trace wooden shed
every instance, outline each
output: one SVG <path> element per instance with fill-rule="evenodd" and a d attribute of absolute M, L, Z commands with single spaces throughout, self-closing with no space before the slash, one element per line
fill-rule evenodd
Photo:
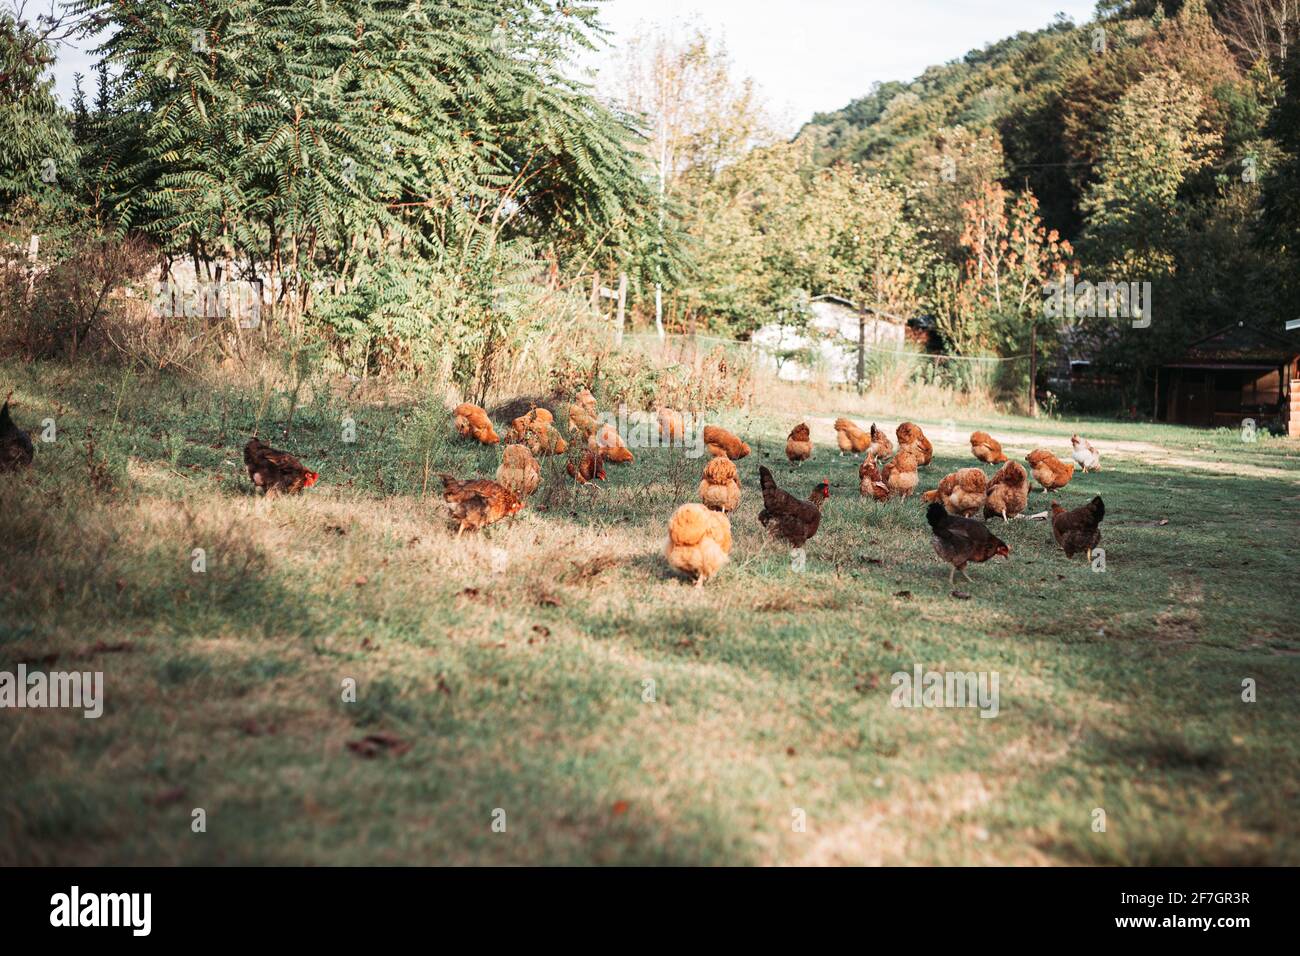
<path fill-rule="evenodd" d="M 1260 428 L 1270 427 L 1292 436 L 1300 436 L 1300 340 L 1237 324 L 1220 330 L 1192 344 L 1178 360 L 1160 367 L 1156 387 L 1156 410 L 1159 421 L 1207 427 L 1238 427 L 1246 419 L 1253 419 Z"/>

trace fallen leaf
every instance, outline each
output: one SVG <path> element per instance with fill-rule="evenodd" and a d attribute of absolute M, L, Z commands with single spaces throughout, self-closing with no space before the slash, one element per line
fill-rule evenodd
<path fill-rule="evenodd" d="M 347 742 L 347 748 L 359 756 L 370 759 L 385 753 L 390 753 L 396 756 L 403 754 L 410 750 L 411 744 L 388 732 L 377 732 L 366 736 L 360 740 Z"/>
<path fill-rule="evenodd" d="M 624 800 L 619 800 L 614 803 L 612 809 L 613 815 L 618 816 L 626 814 L 630 806 L 629 802 Z"/>
<path fill-rule="evenodd" d="M 965 592 L 955 590 L 951 592 L 952 597 L 962 600 L 966 600 L 971 599 L 972 595 L 966 592 Z"/>

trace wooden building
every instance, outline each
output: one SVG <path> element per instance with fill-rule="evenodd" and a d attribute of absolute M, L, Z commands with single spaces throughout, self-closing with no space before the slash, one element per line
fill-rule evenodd
<path fill-rule="evenodd" d="M 1192 344 L 1178 360 L 1159 368 L 1155 401 L 1158 421 L 1207 427 L 1239 427 L 1245 419 L 1253 419 L 1259 429 L 1270 428 L 1287 435 L 1300 436 L 1300 337 L 1293 338 L 1247 327 L 1240 323 L 1220 330 Z"/>

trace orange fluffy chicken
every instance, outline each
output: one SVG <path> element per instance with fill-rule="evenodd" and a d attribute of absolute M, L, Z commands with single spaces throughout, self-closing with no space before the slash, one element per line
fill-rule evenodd
<path fill-rule="evenodd" d="M 979 468 L 971 467 L 961 469 L 944 477 L 940 482 L 938 488 L 924 493 L 922 499 L 927 502 L 940 502 L 950 514 L 970 517 L 978 513 L 986 504 L 987 478 Z"/>
<path fill-rule="evenodd" d="M 617 430 L 611 423 L 605 423 L 599 427 L 594 435 L 588 439 L 588 450 L 593 452 L 598 451 L 602 453 L 604 460 L 617 464 L 634 462 L 634 457 L 619 435 Z"/>
<path fill-rule="evenodd" d="M 788 460 L 797 464 L 809 459 L 812 454 L 812 446 L 809 427 L 806 423 L 800 423 L 793 428 L 787 437 L 786 452 Z"/>
<path fill-rule="evenodd" d="M 495 432 L 491 423 L 483 409 L 471 403 L 461 403 L 453 412 L 455 429 L 463 437 L 470 437 L 483 444 L 492 445 L 499 443 L 499 438 Z"/>
<path fill-rule="evenodd" d="M 657 417 L 661 439 L 667 443 L 684 442 L 685 430 L 684 418 L 681 412 L 665 406 L 660 406 L 657 410 Z"/>
<path fill-rule="evenodd" d="M 1005 522 L 1023 512 L 1027 504 L 1029 487 L 1027 472 L 1018 462 L 1009 461 L 988 481 L 987 498 L 984 508 L 984 517 L 987 519 L 1001 514 Z"/>
<path fill-rule="evenodd" d="M 980 431 L 971 433 L 970 442 L 973 455 L 979 460 L 988 464 L 995 464 L 1004 462 L 1008 460 L 1001 447 L 999 442 L 987 433 Z"/>
<path fill-rule="evenodd" d="M 528 431 L 535 429 L 543 429 L 551 427 L 554 421 L 554 417 L 550 411 L 543 407 L 535 407 L 527 413 L 514 419 L 507 435 L 507 441 L 520 442 L 525 441 Z"/>
<path fill-rule="evenodd" d="M 886 432 L 878 428 L 874 422 L 870 427 L 870 442 L 866 450 L 869 453 L 873 453 L 878 457 L 887 457 L 893 452 L 893 445 Z M 913 454 L 913 458 L 919 466 L 919 461 Z"/>
<path fill-rule="evenodd" d="M 929 466 L 933 458 L 933 446 L 920 427 L 911 422 L 903 422 L 897 427 L 896 432 L 900 452 L 907 449 L 916 459 L 919 467 Z"/>
<path fill-rule="evenodd" d="M 1065 463 L 1045 449 L 1037 449 L 1028 454 L 1025 460 L 1030 465 L 1033 478 L 1048 492 L 1065 487 L 1071 480 L 1075 466 L 1073 462 Z"/>
<path fill-rule="evenodd" d="M 874 454 L 868 454 L 859 468 L 860 486 L 860 495 L 865 496 L 871 496 L 877 501 L 886 501 L 890 495 L 890 490 L 878 468 Z"/>
<path fill-rule="evenodd" d="M 681 505 L 670 519 L 665 557 L 670 566 L 680 572 L 693 576 L 697 587 L 701 587 L 706 580 L 714 576 L 728 561 L 732 543 L 730 523 L 726 513 L 711 510 L 701 504 L 689 503 Z"/>
<path fill-rule="evenodd" d="M 853 422 L 845 418 L 837 418 L 834 425 L 837 435 L 837 444 L 842 454 L 849 453 L 861 453 L 866 451 L 871 442 L 870 436 Z"/>
<path fill-rule="evenodd" d="M 703 433 L 705 447 L 715 457 L 724 456 L 734 461 L 744 458 L 750 454 L 750 446 L 725 429 L 715 426 L 706 426 Z"/>
<path fill-rule="evenodd" d="M 885 466 L 882 477 L 890 493 L 904 499 L 916 490 L 919 479 L 917 472 L 917 461 L 911 452 L 903 451 L 898 454 Z"/>
<path fill-rule="evenodd" d="M 541 471 L 537 460 L 524 444 L 510 444 L 505 447 L 501 463 L 496 473 L 496 482 L 509 489 L 520 499 L 526 498 L 532 494 L 541 482 Z"/>
<path fill-rule="evenodd" d="M 580 433 L 586 438 L 590 438 L 599 427 L 599 423 L 594 414 L 581 401 L 571 404 L 568 411 L 569 419 L 569 425 L 571 432 Z"/>
<path fill-rule="evenodd" d="M 700 500 L 707 508 L 728 512 L 734 511 L 738 506 L 741 494 L 736 466 L 732 461 L 724 456 L 718 456 L 711 459 L 705 467 L 699 487 Z"/>

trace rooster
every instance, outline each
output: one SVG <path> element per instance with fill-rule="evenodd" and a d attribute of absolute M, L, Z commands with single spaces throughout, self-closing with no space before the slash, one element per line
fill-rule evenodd
<path fill-rule="evenodd" d="M 1009 461 L 989 480 L 983 516 L 987 519 L 1000 514 L 1005 522 L 1023 512 L 1027 504 L 1028 492 L 1028 476 L 1024 468 L 1017 462 Z"/>
<path fill-rule="evenodd" d="M 1100 455 L 1097 449 L 1089 442 L 1076 434 L 1072 436 L 1071 440 L 1073 448 L 1072 457 L 1084 472 L 1101 470 Z"/>
<path fill-rule="evenodd" d="M 886 501 L 890 495 L 890 490 L 879 470 L 874 455 L 868 454 L 860 466 L 859 470 L 860 486 L 860 494 L 865 497 L 870 496 L 881 502 Z"/>
<path fill-rule="evenodd" d="M 703 437 L 706 448 L 714 456 L 725 456 L 733 461 L 746 457 L 750 454 L 750 446 L 728 431 L 716 426 L 705 426 L 703 433 Z"/>
<path fill-rule="evenodd" d="M 873 453 L 878 457 L 887 457 L 893 452 L 893 445 L 886 432 L 878 428 L 874 422 L 870 427 L 870 442 L 866 450 L 869 454 Z"/>
<path fill-rule="evenodd" d="M 738 507 L 741 495 L 736 465 L 726 457 L 719 456 L 711 459 L 705 467 L 699 489 L 700 500 L 709 509 L 730 512 Z"/>
<path fill-rule="evenodd" d="M 985 506 L 987 489 L 987 478 L 977 466 L 961 469 L 944 477 L 940 482 L 937 489 L 925 492 L 922 497 L 924 502 L 941 502 L 950 513 L 968 517 L 976 515 Z"/>
<path fill-rule="evenodd" d="M 909 451 L 917 461 L 919 467 L 929 466 L 933 458 L 933 446 L 920 427 L 911 422 L 903 422 L 896 429 L 899 451 Z"/>
<path fill-rule="evenodd" d="M 927 521 L 932 530 L 932 544 L 937 556 L 951 564 L 949 586 L 953 586 L 956 572 L 960 570 L 966 580 L 971 581 L 965 567 L 971 561 L 980 563 L 996 556 L 1009 558 L 1010 550 L 1007 544 L 992 534 L 982 522 L 949 514 L 942 504 L 936 501 L 930 504 L 926 512 Z"/>
<path fill-rule="evenodd" d="M 1070 559 L 1080 552 L 1086 552 L 1088 560 L 1092 561 L 1092 551 L 1100 543 L 1100 531 L 1099 526 L 1105 515 L 1105 506 L 1100 496 L 1095 496 L 1088 504 L 1068 511 L 1054 501 L 1051 506 L 1051 519 L 1054 538 Z"/>
<path fill-rule="evenodd" d="M 787 543 L 792 548 L 792 554 L 801 552 L 806 541 L 812 538 L 818 529 L 824 503 L 830 496 L 829 480 L 824 480 L 814 488 L 807 500 L 800 500 L 777 486 L 769 469 L 760 465 L 760 480 L 764 505 L 758 516 L 758 520 L 772 536 Z"/>
<path fill-rule="evenodd" d="M 449 516 L 459 523 L 457 538 L 466 530 L 476 530 L 517 513 L 523 508 L 523 502 L 513 491 L 498 482 L 485 479 L 459 480 L 450 475 L 441 474 Z"/>
<path fill-rule="evenodd" d="M 541 482 L 541 472 L 539 464 L 527 447 L 521 444 L 512 444 L 505 447 L 501 463 L 496 473 L 496 479 L 498 483 L 510 489 L 517 497 L 524 499 L 531 495 Z"/>
<path fill-rule="evenodd" d="M 1065 463 L 1048 451 L 1041 449 L 1036 449 L 1026 456 L 1026 461 L 1031 467 L 1031 473 L 1046 493 L 1065 487 L 1072 478 L 1075 466 L 1073 462 Z"/>
<path fill-rule="evenodd" d="M 834 423 L 837 437 L 837 442 L 841 455 L 848 453 L 861 453 L 866 451 L 871 442 L 870 436 L 852 421 L 845 418 L 837 418 Z"/>
<path fill-rule="evenodd" d="M 14 471 L 31 466 L 34 456 L 34 449 L 28 432 L 18 428 L 12 420 L 10 413 L 9 399 L 11 392 L 0 409 L 0 472 Z"/>
<path fill-rule="evenodd" d="M 457 406 L 453 413 L 456 431 L 463 437 L 471 437 L 480 443 L 490 445 L 499 443 L 499 439 L 486 413 L 482 408 L 467 402 Z"/>
<path fill-rule="evenodd" d="M 800 464 L 811 457 L 813 448 L 810 438 L 810 431 L 807 423 L 800 423 L 793 428 L 788 436 L 786 447 L 786 454 L 789 461 Z"/>
<path fill-rule="evenodd" d="M 274 449 L 255 436 L 244 447 L 244 459 L 250 479 L 256 488 L 261 488 L 268 497 L 280 493 L 297 494 L 318 482 L 319 474 L 305 468 L 297 458 L 290 453 Z"/>
<path fill-rule="evenodd" d="M 711 510 L 698 503 L 688 503 L 680 506 L 670 519 L 665 557 L 670 566 L 680 572 L 695 576 L 695 587 L 702 587 L 705 581 L 716 574 L 728 561 L 732 543 L 730 521 L 725 513 Z"/>
<path fill-rule="evenodd" d="M 976 431 L 971 434 L 970 442 L 973 455 L 982 462 L 989 464 L 998 464 L 1008 460 L 998 441 L 986 432 Z"/>

